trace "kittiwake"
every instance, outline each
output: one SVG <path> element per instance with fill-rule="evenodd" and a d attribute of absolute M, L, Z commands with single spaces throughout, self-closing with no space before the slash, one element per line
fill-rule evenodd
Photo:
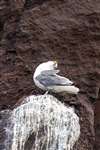
<path fill-rule="evenodd" d="M 78 89 L 75 85 L 74 87 L 72 80 L 71 82 L 68 78 L 63 77 L 59 75 L 58 76 L 59 70 L 57 69 L 58 67 L 58 63 L 55 61 L 47 61 L 49 62 L 45 62 L 41 64 L 37 67 L 33 76 L 33 80 L 34 80 L 36 86 L 45 91 L 51 91 L 56 93 L 65 92 L 72 94 L 78 94 L 79 90 L 79 87 Z"/>

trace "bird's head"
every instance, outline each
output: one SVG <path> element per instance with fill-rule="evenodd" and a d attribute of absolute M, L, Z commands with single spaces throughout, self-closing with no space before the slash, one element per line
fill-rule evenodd
<path fill-rule="evenodd" d="M 58 65 L 57 61 L 50 61 L 46 62 L 40 65 L 42 66 L 42 65 L 46 67 L 44 69 L 48 68 L 46 69 L 48 70 L 52 70 L 57 69 Z"/>
<path fill-rule="evenodd" d="M 47 70 L 53 70 L 57 69 L 58 65 L 57 61 L 48 61 L 46 62 L 45 62 L 39 65 L 36 69 L 35 74 L 37 75 L 41 73 L 42 71 Z"/>

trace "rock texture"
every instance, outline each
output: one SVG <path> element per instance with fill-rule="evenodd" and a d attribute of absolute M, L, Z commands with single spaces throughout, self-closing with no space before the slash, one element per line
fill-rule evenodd
<path fill-rule="evenodd" d="M 100 90 L 98 94 L 98 99 L 96 103 L 95 104 L 95 127 L 96 139 L 95 137 L 96 140 L 95 145 L 95 149 L 98 149 L 96 150 L 100 149 Z"/>
<path fill-rule="evenodd" d="M 39 89 L 35 87 L 32 79 L 32 75 L 37 65 L 41 62 L 54 59 L 58 60 L 60 69 L 63 74 L 73 80 L 76 84 L 81 90 L 80 94 L 77 98 L 72 96 L 70 98 L 70 103 L 67 97 L 68 96 L 64 95 L 64 100 L 66 104 L 75 105 L 77 113 L 80 115 L 81 130 L 82 134 L 79 141 L 76 145 L 76 150 L 92 150 L 94 145 L 94 115 L 93 113 L 94 109 L 93 102 L 95 102 L 98 94 L 98 90 L 100 85 L 100 0 L 80 0 L 82 1 L 74 0 L 70 1 L 70 0 L 32 0 L 11 0 L 7 1 L 5 0 L 1 0 L 0 3 L 0 69 L 0 110 L 8 108 L 12 109 L 19 99 L 26 95 L 43 93 Z M 100 122 L 95 125 L 96 127 L 96 133 L 100 132 Z M 98 150 L 100 149 L 100 145 L 96 143 L 95 145 Z M 99 102 L 96 106 L 100 106 Z M 95 140 L 98 142 L 100 140 Z"/>

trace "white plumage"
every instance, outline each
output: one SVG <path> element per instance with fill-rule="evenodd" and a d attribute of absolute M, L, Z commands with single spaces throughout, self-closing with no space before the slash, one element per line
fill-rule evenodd
<path fill-rule="evenodd" d="M 79 87 L 78 89 L 75 85 L 74 87 L 72 80 L 71 82 L 68 78 L 63 77 L 59 75 L 58 76 L 59 70 L 57 70 L 58 65 L 56 61 L 49 61 L 44 63 L 43 63 L 38 66 L 35 71 L 33 78 L 36 86 L 42 89 L 43 90 L 48 91 L 52 91 L 57 93 L 62 92 L 66 92 L 72 94 L 78 94 L 79 90 Z"/>

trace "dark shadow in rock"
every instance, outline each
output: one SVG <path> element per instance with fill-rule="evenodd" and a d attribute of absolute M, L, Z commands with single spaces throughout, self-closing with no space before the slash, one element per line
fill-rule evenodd
<path fill-rule="evenodd" d="M 48 0 L 26 0 L 26 2 L 24 6 L 26 6 L 24 7 L 28 9 L 32 8 L 37 5 L 41 5 L 46 1 Z"/>
<path fill-rule="evenodd" d="M 36 133 L 32 133 L 29 137 L 24 146 L 24 150 L 31 150 L 32 146 L 33 147 L 35 139 Z"/>
<path fill-rule="evenodd" d="M 31 133 L 27 141 L 25 142 L 25 145 L 24 145 L 24 150 L 32 150 L 35 149 L 35 147 L 36 145 L 35 145 L 36 136 L 37 136 L 38 139 L 40 139 L 40 142 L 39 145 L 40 147 L 42 147 L 42 150 L 45 150 L 46 149 L 46 143 L 47 141 L 46 141 L 47 139 L 45 141 L 44 143 L 42 143 L 44 138 L 45 139 L 45 130 L 46 130 L 46 127 L 44 127 L 43 126 L 39 128 L 39 130 L 38 130 L 38 134 L 36 132 L 34 132 L 32 134 Z M 36 135 L 37 134 L 37 135 Z"/>

